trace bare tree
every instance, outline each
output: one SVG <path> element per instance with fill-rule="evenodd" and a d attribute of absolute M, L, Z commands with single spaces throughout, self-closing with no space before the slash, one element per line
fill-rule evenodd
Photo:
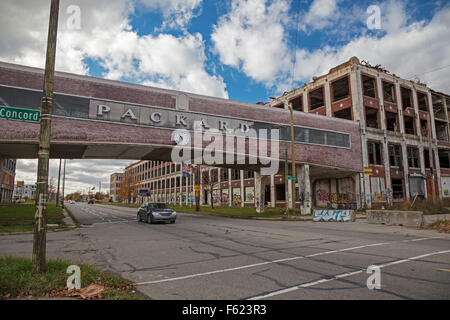
<path fill-rule="evenodd" d="M 214 200 L 213 193 L 214 189 L 219 187 L 218 182 L 218 169 L 214 169 L 210 171 L 203 171 L 202 174 L 202 183 L 204 188 L 209 192 L 210 196 L 211 208 L 214 208 Z"/>

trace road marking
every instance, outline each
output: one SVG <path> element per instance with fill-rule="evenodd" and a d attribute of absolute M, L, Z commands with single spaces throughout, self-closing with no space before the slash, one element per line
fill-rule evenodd
<path fill-rule="evenodd" d="M 298 256 L 268 261 L 236 267 L 224 269 L 215 270 L 207 272 L 200 273 L 177 277 L 136 283 L 135 285 L 143 285 L 159 283 L 164 282 L 181 280 L 214 274 L 227 272 L 234 271 L 256 267 L 271 264 L 284 262 L 302 259 L 342 252 L 360 249 L 363 248 L 378 246 L 395 243 L 399 242 L 384 242 L 382 243 L 377 243 L 347 248 L 340 249 L 321 252 L 304 256 Z M 406 240 L 402 240 L 401 242 L 421 241 L 426 240 L 440 238 L 438 237 L 433 237 L 431 238 L 425 238 Z"/>
<path fill-rule="evenodd" d="M 450 269 L 438 269 L 439 271 L 450 272 Z"/>
<path fill-rule="evenodd" d="M 269 293 L 264 295 L 257 296 L 247 299 L 250 300 L 259 300 L 287 293 L 298 290 L 304 288 L 311 287 L 323 283 L 347 277 L 366 272 L 366 269 L 357 271 L 346 273 L 334 276 L 335 277 L 321 279 L 313 282 L 310 282 L 292 287 L 287 288 Z M 442 251 L 425 254 L 414 257 L 409 258 L 395 261 L 381 265 L 378 265 L 378 267 L 382 268 L 411 261 L 435 255 L 450 253 L 450 249 L 445 251 Z"/>

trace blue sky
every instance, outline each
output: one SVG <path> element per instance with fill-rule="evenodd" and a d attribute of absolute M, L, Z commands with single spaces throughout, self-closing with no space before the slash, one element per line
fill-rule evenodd
<path fill-rule="evenodd" d="M 418 75 L 420 81 L 439 91 L 450 93 L 449 69 L 450 63 L 450 3 L 446 0 L 357 0 L 223 0 L 61 0 L 56 63 L 56 70 L 191 92 L 248 102 L 267 102 L 271 96 L 276 96 L 310 81 L 312 77 L 327 73 L 329 69 L 355 56 L 372 64 L 380 64 L 392 72 L 403 77 Z M 44 67 L 49 6 L 50 0 L 1 0 L 0 5 L 0 60 L 29 66 Z M 68 188 L 73 191 L 101 181 L 106 186 L 111 172 L 118 170 L 129 162 L 106 162 L 98 172 L 90 171 L 89 178 L 72 175 Z M 19 178 L 33 181 L 35 177 L 35 160 L 21 160 L 18 169 Z M 368 8 L 374 5 L 380 10 L 380 29 L 369 29 L 367 22 L 369 17 Z M 84 165 L 74 161 L 73 166 L 79 169 Z M 299 42 L 295 46 L 297 30 Z M 293 70 L 294 56 L 296 63 Z"/>

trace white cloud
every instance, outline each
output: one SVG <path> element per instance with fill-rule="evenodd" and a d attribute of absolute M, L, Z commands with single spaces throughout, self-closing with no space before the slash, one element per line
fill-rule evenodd
<path fill-rule="evenodd" d="M 446 8 L 436 13 L 430 23 L 420 22 L 406 24 L 408 18 L 405 12 L 405 7 L 394 1 L 383 2 L 383 11 L 382 27 L 386 33 L 380 37 L 365 35 L 351 41 L 343 46 L 335 48 L 327 46 L 317 50 L 310 51 L 303 49 L 297 51 L 296 81 L 310 81 L 313 76 L 325 74 L 333 67 L 348 60 L 351 56 L 356 56 L 363 60 L 369 61 L 373 64 L 380 64 L 399 76 L 407 77 L 450 64 L 450 12 L 450 8 Z M 433 89 L 449 92 L 450 90 L 448 79 L 448 70 L 425 75 L 419 79 L 425 82 Z"/>
<path fill-rule="evenodd" d="M 301 20 L 303 24 L 302 25 L 302 30 L 311 29 L 322 29 L 338 19 L 340 15 L 338 11 L 337 4 L 338 0 L 314 0 L 310 5 L 309 9 Z"/>
<path fill-rule="evenodd" d="M 285 26 L 289 19 L 288 12 L 290 3 L 286 0 L 275 0 L 271 2 L 264 0 L 233 0 L 230 12 L 220 18 L 212 33 L 211 38 L 214 45 L 214 52 L 218 54 L 222 63 L 242 70 L 247 76 L 270 85 L 274 83 L 279 75 L 286 72 L 290 64 Z"/>
<path fill-rule="evenodd" d="M 89 58 L 99 62 L 106 71 L 103 77 L 118 80 L 125 78 L 147 83 L 151 82 L 167 88 L 186 90 L 196 93 L 227 98 L 226 86 L 222 78 L 208 73 L 206 67 L 203 41 L 199 34 L 192 35 L 186 32 L 178 37 L 166 34 L 156 36 L 146 35 L 141 36 L 132 30 L 128 17 L 133 11 L 135 2 L 131 0 L 100 0 L 93 2 L 89 0 L 62 0 L 60 9 L 56 64 L 56 70 L 84 74 L 89 74 L 89 69 L 85 59 Z M 48 23 L 49 3 L 44 0 L 31 1 L 18 0 L 0 2 L 0 11 L 2 15 L 0 22 L 0 59 L 20 64 L 44 67 Z M 81 10 L 81 29 L 68 29 L 67 20 L 71 17 L 66 11 L 69 5 L 78 5 Z M 166 3 L 156 1 L 169 13 L 174 9 L 183 7 L 180 1 L 170 1 Z M 197 6 L 201 1 L 195 0 L 186 2 L 192 7 Z"/>

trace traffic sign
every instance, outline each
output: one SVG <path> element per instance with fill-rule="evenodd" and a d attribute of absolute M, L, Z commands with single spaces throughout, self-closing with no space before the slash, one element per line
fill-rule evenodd
<path fill-rule="evenodd" d="M 196 191 L 200 191 L 200 186 L 199 185 L 195 185 L 194 190 Z"/>
<path fill-rule="evenodd" d="M 288 180 L 297 180 L 297 177 L 293 176 L 288 176 Z"/>
<path fill-rule="evenodd" d="M 367 175 L 372 175 L 373 174 L 373 170 L 370 168 L 364 168 L 364 173 Z"/>
<path fill-rule="evenodd" d="M 195 197 L 197 197 L 198 198 L 200 194 L 199 191 L 196 191 L 195 193 Z"/>
<path fill-rule="evenodd" d="M 18 120 L 31 122 L 35 122 L 39 123 L 40 121 L 40 110 L 36 110 L 17 108 L 8 107 L 4 106 L 0 106 L 0 118 L 12 120 Z"/>

